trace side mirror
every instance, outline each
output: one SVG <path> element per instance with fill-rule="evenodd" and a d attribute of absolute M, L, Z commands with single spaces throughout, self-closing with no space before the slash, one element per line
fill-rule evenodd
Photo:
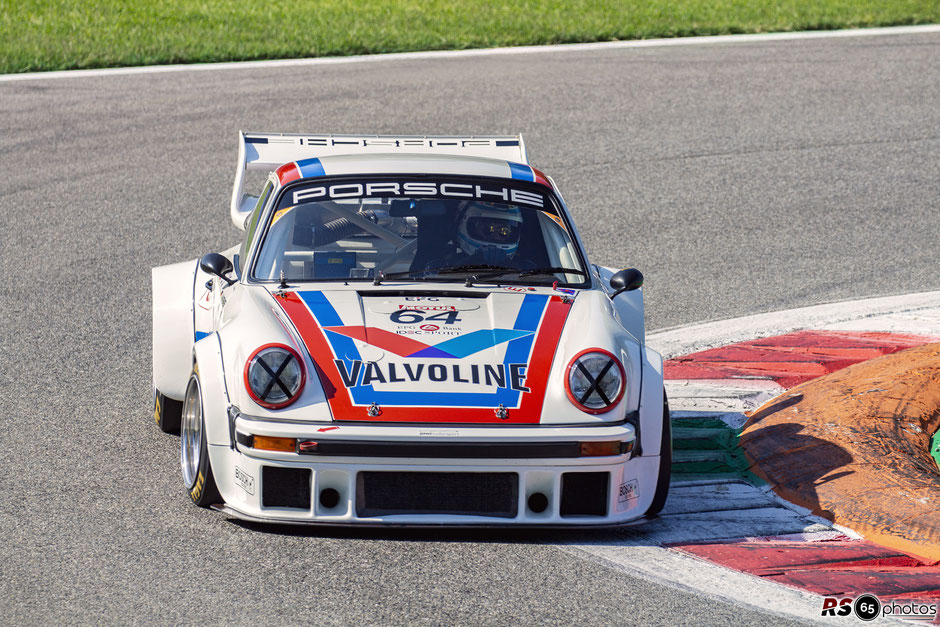
<path fill-rule="evenodd" d="M 612 276 L 610 280 L 610 286 L 616 290 L 610 297 L 612 299 L 621 293 L 627 291 L 631 291 L 637 289 L 643 285 L 644 278 L 641 272 L 634 268 L 630 268 L 619 271 Z"/>
<path fill-rule="evenodd" d="M 232 262 L 221 254 L 215 253 L 208 253 L 201 258 L 200 263 L 200 267 L 204 272 L 215 275 L 227 282 L 228 286 L 236 282 L 225 275 L 234 269 Z"/>

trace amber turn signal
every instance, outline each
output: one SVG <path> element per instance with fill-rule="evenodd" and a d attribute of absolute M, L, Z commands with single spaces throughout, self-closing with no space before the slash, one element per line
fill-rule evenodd
<path fill-rule="evenodd" d="M 632 448 L 634 442 L 607 441 L 602 442 L 582 442 L 580 445 L 580 456 L 613 456 L 628 453 Z"/>
<path fill-rule="evenodd" d="M 253 440 L 253 448 L 263 450 L 285 452 L 295 452 L 296 448 L 296 438 L 276 437 L 254 435 Z"/>

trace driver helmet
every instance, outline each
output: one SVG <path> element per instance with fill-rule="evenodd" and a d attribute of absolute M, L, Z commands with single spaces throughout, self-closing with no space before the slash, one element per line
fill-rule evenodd
<path fill-rule="evenodd" d="M 488 203 L 474 202 L 465 207 L 460 216 L 457 234 L 457 242 L 462 251 L 470 256 L 481 254 L 489 256 L 495 253 L 506 260 L 518 250 L 522 223 L 521 210 L 517 207 Z"/>

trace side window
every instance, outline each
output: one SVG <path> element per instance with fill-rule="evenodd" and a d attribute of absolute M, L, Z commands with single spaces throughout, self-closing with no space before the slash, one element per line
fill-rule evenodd
<path fill-rule="evenodd" d="M 239 254 L 240 265 L 244 266 L 247 258 L 247 254 L 254 239 L 262 212 L 273 188 L 273 183 L 269 181 L 264 188 L 253 211 L 247 223 L 245 236 Z"/>

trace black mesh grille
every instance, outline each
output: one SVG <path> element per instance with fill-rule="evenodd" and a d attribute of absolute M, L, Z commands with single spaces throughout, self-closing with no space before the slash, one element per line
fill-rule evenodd
<path fill-rule="evenodd" d="M 560 507 L 560 516 L 607 516 L 609 472 L 579 472 L 577 473 L 563 473 L 562 478 L 562 495 Z"/>
<path fill-rule="evenodd" d="M 514 473 L 466 473 L 400 472 L 360 472 L 357 476 L 357 515 L 364 517 L 399 514 L 443 514 L 502 517 L 511 518 L 516 516 L 518 505 L 518 475 Z"/>
<path fill-rule="evenodd" d="M 266 507 L 286 507 L 310 510 L 311 505 L 311 469 L 286 468 L 265 466 L 262 469 L 262 505 Z"/>

